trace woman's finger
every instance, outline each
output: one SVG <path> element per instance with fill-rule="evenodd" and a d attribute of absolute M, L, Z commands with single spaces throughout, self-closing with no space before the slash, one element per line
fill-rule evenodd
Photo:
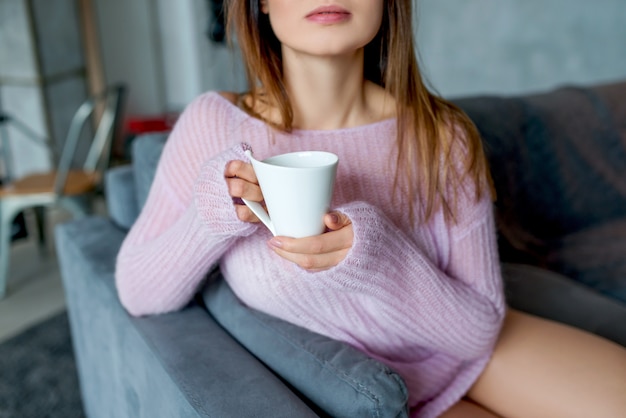
<path fill-rule="evenodd" d="M 236 198 L 244 198 L 251 201 L 259 202 L 263 201 L 263 196 L 260 187 L 256 184 L 250 182 L 241 178 L 226 178 L 227 185 L 230 196 Z"/>
<path fill-rule="evenodd" d="M 274 252 L 283 258 L 310 272 L 316 272 L 326 270 L 336 266 L 343 260 L 350 249 L 346 249 L 329 253 L 319 254 L 304 254 L 288 252 L 276 247 L 271 247 Z"/>
<path fill-rule="evenodd" d="M 341 219 L 333 220 L 333 225 L 335 226 L 340 224 L 344 225 L 341 229 L 325 233 L 317 236 L 297 239 L 284 237 L 275 237 L 268 241 L 270 248 L 283 258 L 296 264 L 302 268 L 309 271 L 319 271 L 328 269 L 337 265 L 344 259 L 352 246 L 353 238 L 353 231 L 351 223 Z"/>
<path fill-rule="evenodd" d="M 258 180 L 251 164 L 238 160 L 232 160 L 227 163 L 225 167 L 224 176 L 227 178 L 240 178 L 245 180 L 254 184 L 258 184 Z"/>
<path fill-rule="evenodd" d="M 256 223 L 260 222 L 259 218 L 246 206 L 244 205 L 236 204 L 235 207 L 238 219 L 244 222 L 255 223 Z"/>
<path fill-rule="evenodd" d="M 293 238 L 278 236 L 271 239 L 268 243 L 271 247 L 276 247 L 291 253 L 302 254 L 325 254 L 346 249 L 352 247 L 353 234 L 351 224 L 348 225 L 338 230 L 329 232 L 315 236 L 303 238 Z"/>
<path fill-rule="evenodd" d="M 341 212 L 337 211 L 333 211 L 325 215 L 324 221 L 326 226 L 329 230 L 334 231 L 338 230 L 346 226 L 351 224 L 351 221 L 348 216 Z"/>
<path fill-rule="evenodd" d="M 224 175 L 230 196 L 233 197 L 237 216 L 241 221 L 255 223 L 260 222 L 259 218 L 239 199 L 244 198 L 251 201 L 262 202 L 263 196 L 253 169 L 251 165 L 242 161 L 234 160 L 226 164 Z"/>

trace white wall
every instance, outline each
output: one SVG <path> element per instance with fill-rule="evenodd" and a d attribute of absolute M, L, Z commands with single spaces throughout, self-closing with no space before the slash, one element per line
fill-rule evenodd
<path fill-rule="evenodd" d="M 108 82 L 126 81 L 130 87 L 128 113 L 135 115 L 151 115 L 180 110 L 201 92 L 209 90 L 239 90 L 244 88 L 243 74 L 234 53 L 224 46 L 211 43 L 205 35 L 208 13 L 206 0 L 96 0 L 106 78 Z"/>
<path fill-rule="evenodd" d="M 157 0 L 157 7 L 160 42 L 162 50 L 163 75 L 165 86 L 166 107 L 171 109 L 181 107 L 203 89 L 200 58 L 198 53 L 201 29 L 198 25 L 198 17 L 195 3 L 188 1 Z"/>
<path fill-rule="evenodd" d="M 245 84 L 243 70 L 234 51 L 225 45 L 210 42 L 206 36 L 208 13 L 206 0 L 189 0 L 179 1 L 175 3 L 170 0 L 158 0 L 158 7 L 161 41 L 163 49 L 164 74 L 166 89 L 167 108 L 171 110 L 181 109 L 201 92 L 209 90 L 241 90 L 245 88 Z"/>
<path fill-rule="evenodd" d="M 459 96 L 482 93 L 509 94 L 543 90 L 568 83 L 591 84 L 626 79 L 626 0 L 620 0 L 444 0 L 422 0 L 417 12 L 419 50 L 423 59 L 425 73 L 435 88 L 445 96 Z"/>
<path fill-rule="evenodd" d="M 163 85 L 160 74 L 161 62 L 155 46 L 152 0 L 95 0 L 95 7 L 100 34 L 105 76 L 108 83 L 114 83 L 120 81 L 127 82 L 130 88 L 127 108 L 129 112 L 149 114 L 161 112 L 165 104 Z"/>

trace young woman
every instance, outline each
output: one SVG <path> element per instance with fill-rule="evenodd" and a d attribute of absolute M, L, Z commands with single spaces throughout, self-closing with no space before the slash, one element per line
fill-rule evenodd
<path fill-rule="evenodd" d="M 232 289 L 247 305 L 347 343 L 385 363 L 402 375 L 409 389 L 412 417 L 619 417 L 626 413 L 626 349 L 594 336 L 505 308 L 496 243 L 489 176 L 477 132 L 466 116 L 453 105 L 429 93 L 422 82 L 414 53 L 411 0 L 231 0 L 228 7 L 229 27 L 236 33 L 246 66 L 251 91 L 243 94 L 208 92 L 190 104 L 180 118 L 165 147 L 147 203 L 119 253 L 116 277 L 121 302 L 133 316 L 177 310 L 189 302 L 211 267 L 217 263 Z M 332 212 L 325 217 L 327 233 L 309 238 L 274 237 L 238 199 L 264 200 L 253 171 L 244 154 L 244 147 L 251 147 L 257 159 L 297 150 L 326 150 L 340 155 Z"/>

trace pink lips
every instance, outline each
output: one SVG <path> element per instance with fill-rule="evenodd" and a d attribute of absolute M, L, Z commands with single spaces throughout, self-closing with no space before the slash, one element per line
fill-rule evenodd
<path fill-rule="evenodd" d="M 338 23 L 346 21 L 350 19 L 351 15 L 348 11 L 340 7 L 336 6 L 323 6 L 314 10 L 307 15 L 306 19 L 312 22 L 329 24 L 332 23 Z"/>

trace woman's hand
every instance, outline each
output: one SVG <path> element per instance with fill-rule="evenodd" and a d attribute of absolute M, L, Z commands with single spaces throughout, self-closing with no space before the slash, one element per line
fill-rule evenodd
<path fill-rule="evenodd" d="M 271 249 L 280 256 L 296 264 L 307 271 L 314 272 L 330 269 L 340 263 L 346 256 L 352 246 L 354 237 L 352 223 L 346 215 L 340 212 L 332 212 L 324 216 L 324 222 L 329 231 L 320 235 L 298 239 L 285 237 L 274 237 L 268 243 Z"/>
<path fill-rule="evenodd" d="M 263 196 L 255 173 L 251 164 L 236 160 L 232 160 L 226 165 L 224 174 L 230 195 L 233 199 L 238 217 L 241 221 L 255 223 L 260 221 L 256 215 L 241 201 L 241 198 L 257 202 L 263 202 Z"/>

